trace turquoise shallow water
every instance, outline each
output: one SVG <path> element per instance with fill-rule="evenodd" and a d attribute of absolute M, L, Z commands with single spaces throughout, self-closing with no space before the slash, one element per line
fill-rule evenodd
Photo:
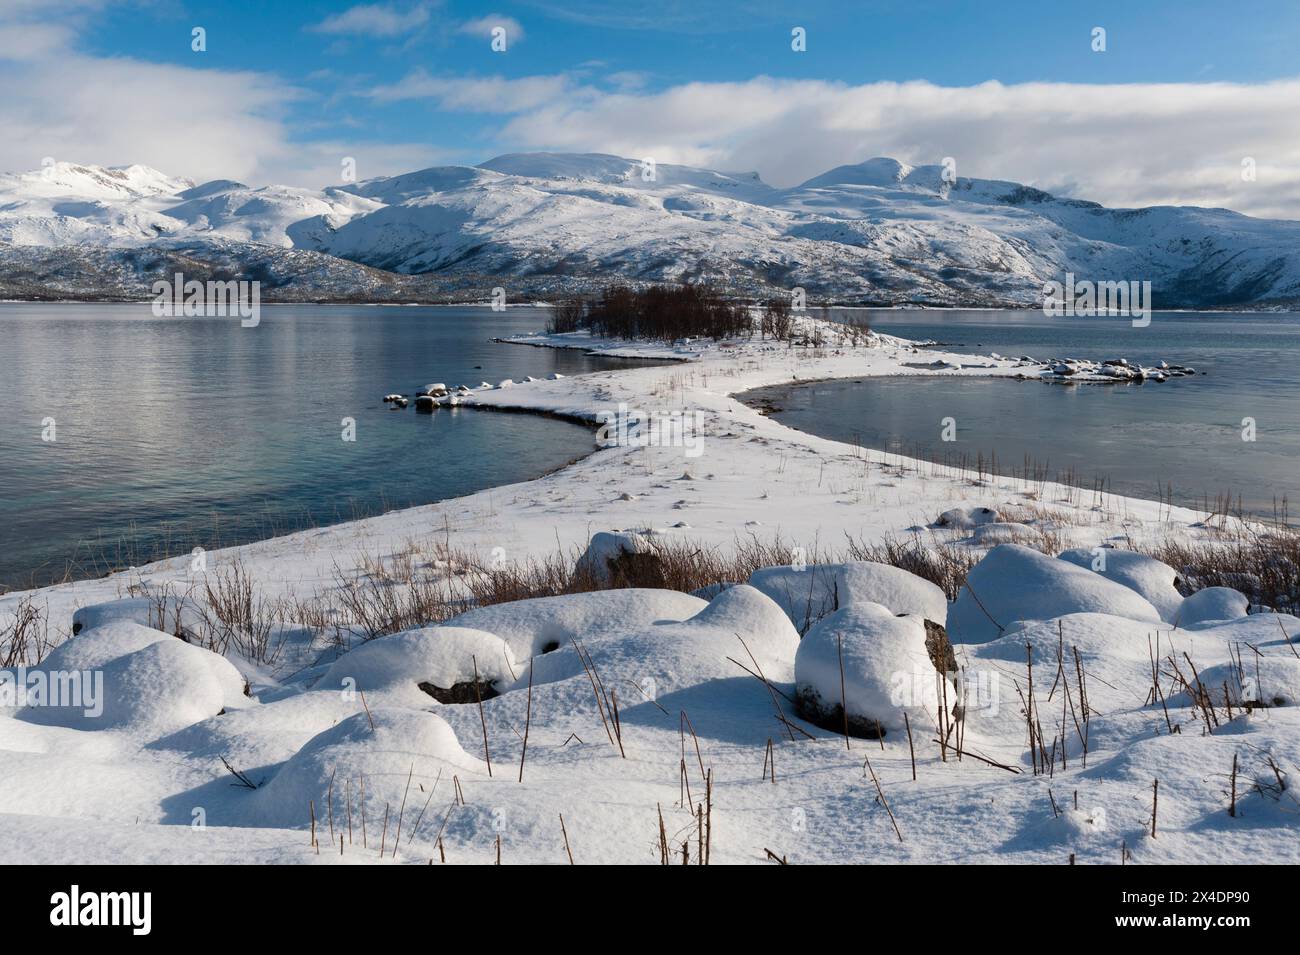
<path fill-rule="evenodd" d="M 210 548 L 456 496 L 537 476 L 593 449 L 593 430 L 538 416 L 450 408 L 429 415 L 389 410 L 380 400 L 388 392 L 412 393 L 430 382 L 456 384 L 608 369 L 629 364 L 566 351 L 495 344 L 490 338 L 541 329 L 546 312 L 522 309 L 266 306 L 256 329 L 227 318 L 153 318 L 148 305 L 0 304 L 0 584 L 13 587 L 62 577 L 70 560 L 77 575 L 91 575 L 199 546 Z M 345 416 L 356 421 L 356 441 L 341 440 Z M 54 442 L 41 440 L 46 418 L 54 418 Z"/>
<path fill-rule="evenodd" d="M 1127 319 L 1049 318 L 1038 312 L 863 310 L 876 330 L 908 338 L 940 340 L 948 352 L 1104 359 L 1118 356 L 1151 365 L 1162 359 L 1192 366 L 1204 374 L 1159 384 L 1064 386 L 996 380 L 874 379 L 818 383 L 751 393 L 774 401 L 782 410 L 773 416 L 783 423 L 821 436 L 931 459 L 960 462 L 995 456 L 1001 473 L 1023 473 L 1027 458 L 1053 478 L 1070 473 L 1088 485 L 1100 478 L 1116 493 L 1155 499 L 1167 498 L 1171 487 L 1175 503 L 1201 507 L 1228 493 L 1248 511 L 1271 518 L 1286 498 L 1300 515 L 1300 314 L 1155 313 L 1150 327 L 1137 329 Z M 942 420 L 955 418 L 957 441 L 941 441 Z M 1242 441 L 1244 418 L 1255 420 L 1256 441 Z"/>

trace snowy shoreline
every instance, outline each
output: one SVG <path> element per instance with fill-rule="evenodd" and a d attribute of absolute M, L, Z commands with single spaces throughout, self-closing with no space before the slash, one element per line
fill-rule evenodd
<path fill-rule="evenodd" d="M 48 671 L 102 673 L 107 705 L 97 717 L 72 707 L 0 706 L 0 830 L 24 861 L 377 863 L 381 817 L 406 823 L 384 861 L 521 862 L 656 863 L 666 852 L 723 863 L 765 863 L 767 849 L 794 862 L 1121 863 L 1300 861 L 1300 840 L 1258 754 L 1277 755 L 1279 785 L 1298 774 L 1294 705 L 1243 712 L 1244 689 L 1199 707 L 1166 675 L 1164 707 L 1151 701 L 1151 651 L 1226 678 L 1237 647 L 1248 644 L 1263 653 L 1269 698 L 1290 698 L 1300 686 L 1278 629 L 1300 632 L 1300 619 L 1269 614 L 1244 615 L 1244 599 L 1212 589 L 1185 599 L 1173 589 L 1174 571 L 1144 557 L 1113 559 L 1123 584 L 1085 567 L 1097 545 L 1213 540 L 1215 531 L 1197 511 L 1038 481 L 984 475 L 830 441 L 779 425 L 735 397 L 760 386 L 870 375 L 1013 378 L 1027 369 L 1016 361 L 924 352 L 950 367 L 907 367 L 921 352 L 903 339 L 874 336 L 810 348 L 766 341 L 645 346 L 552 335 L 549 344 L 677 361 L 472 391 L 459 406 L 553 414 L 597 424 L 621 406 L 655 415 L 702 415 L 697 455 L 686 445 L 618 443 L 536 479 L 434 504 L 210 552 L 197 570 L 189 555 L 104 577 L 0 597 L 0 615 L 32 602 L 52 624 Z M 281 655 L 261 661 L 172 639 L 156 625 L 200 636 L 209 625 L 195 604 L 206 580 L 239 568 L 267 598 L 337 594 L 405 564 L 453 577 L 436 554 L 471 553 L 502 567 L 584 550 L 595 533 L 644 531 L 644 539 L 725 550 L 746 539 L 830 549 L 844 537 L 870 543 L 899 538 L 993 554 L 971 572 L 980 605 L 890 566 L 856 563 L 774 566 L 707 598 L 657 589 L 602 591 L 474 608 L 451 622 L 342 646 L 303 626 L 283 630 Z M 921 615 L 955 633 L 957 662 L 976 694 L 954 749 L 932 707 L 936 671 Z M 834 659 L 842 640 L 854 726 L 888 730 L 884 740 L 852 740 L 802 718 L 796 705 L 834 704 Z M 1241 825 L 1206 772 L 1226 772 L 1244 736 Z M 800 606 L 821 585 L 841 608 L 801 635 Z M 1032 685 L 1041 709 L 1041 749 L 1028 750 L 1018 691 Z M 343 836 L 342 806 L 355 813 L 363 780 L 370 830 L 368 848 Z M 895 714 L 882 712 L 897 673 L 911 673 L 916 691 Z M 1050 537 L 1071 556 L 1058 560 L 1006 542 Z M 1159 838 L 1147 838 L 1154 775 L 1159 777 Z M 492 691 L 479 710 L 464 693 L 476 684 Z M 1062 700 L 1053 674 L 1067 673 L 1070 701 Z M 810 321 L 799 333 L 842 334 Z M 1068 713 L 1089 705 L 1076 733 Z"/>
<path fill-rule="evenodd" d="M 458 406 L 514 413 L 531 413 L 592 426 L 621 403 L 634 407 L 697 409 L 714 419 L 709 427 L 719 432 L 731 424 L 768 440 L 768 430 L 804 453 L 863 453 L 859 449 L 783 426 L 741 401 L 743 393 L 780 386 L 799 386 L 856 377 L 911 376 L 932 378 L 981 377 L 1067 383 L 1114 383 L 1114 379 L 1081 375 L 1067 381 L 1052 375 L 1032 376 L 1026 373 L 1042 364 L 945 352 L 929 345 L 874 333 L 872 347 L 797 348 L 770 341 L 753 340 L 739 345 L 698 341 L 685 345 L 648 342 L 602 341 L 583 333 L 533 334 L 495 340 L 505 344 L 580 350 L 604 357 L 647 361 L 646 366 L 545 381 L 514 382 L 458 396 Z M 475 509 L 482 500 L 558 481 L 589 481 L 585 469 L 610 454 L 625 459 L 631 454 L 681 458 L 669 448 L 600 448 L 530 481 L 488 489 L 470 495 L 210 551 L 234 559 L 246 551 L 255 557 L 298 546 L 300 541 L 325 538 L 336 546 L 375 536 L 386 537 L 408 515 L 416 527 L 426 524 L 431 513 Z M 17 598 L 36 593 L 55 598 L 62 608 L 64 593 L 74 595 L 70 606 L 83 605 L 91 595 L 108 594 L 143 572 L 173 573 L 189 559 L 181 555 L 94 579 L 0 594 L 0 614 Z M 926 464 L 898 454 L 872 449 L 865 455 L 868 463 L 915 469 Z M 1146 499 L 1106 495 L 1118 509 L 1163 514 L 1168 508 Z M 604 509 L 611 527 L 625 520 L 617 501 L 612 508 L 594 508 L 589 516 L 591 529 L 598 530 L 597 515 Z M 726 382 L 725 389 L 682 386 L 681 375 L 707 383 L 711 377 Z M 1199 513 L 1188 508 L 1173 508 L 1189 524 Z M 991 489 L 994 493 L 1017 482 L 1004 476 Z M 561 529 L 561 537 L 581 544 L 582 539 Z M 750 469 L 744 466 L 734 477 L 743 478 Z M 810 328 L 827 323 L 804 319 Z M 544 535 L 553 546 L 555 534 Z"/>

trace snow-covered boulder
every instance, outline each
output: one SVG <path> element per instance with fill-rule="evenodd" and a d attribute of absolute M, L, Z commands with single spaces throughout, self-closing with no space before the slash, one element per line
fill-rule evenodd
<path fill-rule="evenodd" d="M 643 721 L 658 727 L 677 726 L 677 709 L 685 709 L 700 736 L 724 737 L 732 741 L 762 744 L 770 735 L 786 733 L 774 720 L 772 695 L 756 677 L 755 661 L 768 681 L 778 684 L 792 681 L 799 636 L 783 611 L 768 597 L 744 584 L 726 589 L 696 615 L 684 621 L 663 621 L 638 629 L 579 635 L 579 641 L 604 687 L 617 694 L 627 727 Z M 535 659 L 534 714 L 548 712 L 556 685 L 566 688 L 561 711 L 569 723 L 580 713 L 600 727 L 592 702 L 593 692 L 579 652 L 571 644 Z M 505 703 L 527 679 L 523 674 L 512 692 L 498 702 Z M 653 700 L 660 700 L 671 715 L 667 717 Z"/>
<path fill-rule="evenodd" d="M 1002 518 L 998 511 L 992 508 L 981 506 L 969 507 L 963 506 L 950 509 L 941 513 L 935 522 L 936 526 L 970 530 L 979 526 L 992 523 L 1001 522 Z"/>
<path fill-rule="evenodd" d="M 441 703 L 461 703 L 475 701 L 475 673 L 477 669 L 478 695 L 488 699 L 516 680 L 519 670 L 508 645 L 499 637 L 486 631 L 458 626 L 439 626 L 412 630 L 373 639 L 356 647 L 335 661 L 316 684 L 314 688 L 345 691 L 359 689 L 384 704 L 402 703 L 416 707 L 429 704 L 431 697 Z"/>
<path fill-rule="evenodd" d="M 123 730 L 145 739 L 156 739 L 216 715 L 227 707 L 247 705 L 242 676 L 228 661 L 216 654 L 163 634 L 160 639 L 87 670 L 53 670 L 48 664 L 36 669 L 49 675 L 51 687 L 76 675 L 80 683 L 80 692 L 62 700 L 52 698 L 23 708 L 17 716 L 30 722 L 89 730 Z"/>
<path fill-rule="evenodd" d="M 859 602 L 871 602 L 883 605 L 896 613 L 917 614 L 943 626 L 949 607 L 943 591 L 933 583 L 892 565 L 862 561 L 833 564 L 809 565 L 802 569 L 784 565 L 756 570 L 750 577 L 749 584 L 767 595 L 784 609 L 797 628 L 805 629 L 835 609 Z"/>
<path fill-rule="evenodd" d="M 117 618 L 81 631 L 50 652 L 41 663 L 43 669 L 67 671 L 98 669 L 112 661 L 156 643 L 165 641 L 184 642 L 172 635 L 125 618 Z"/>
<path fill-rule="evenodd" d="M 119 620 L 132 621 L 142 626 L 193 639 L 201 639 L 209 635 L 213 622 L 202 606 L 190 598 L 177 595 L 169 595 L 156 598 L 143 597 L 122 599 L 81 607 L 73 613 L 73 635 Z"/>
<path fill-rule="evenodd" d="M 487 774 L 484 762 L 464 751 L 449 723 L 433 713 L 407 709 L 373 708 L 369 713 L 361 712 L 316 735 L 292 756 L 268 783 L 250 795 L 263 825 L 308 828 L 313 805 L 319 834 L 328 824 L 331 807 L 335 832 L 345 828 L 350 799 L 355 843 L 360 841 L 363 777 L 367 823 L 372 847 L 376 847 L 386 805 L 389 810 L 388 839 L 394 838 L 400 805 L 406 797 L 405 827 L 411 826 L 432 789 L 434 802 L 445 808 L 452 801 L 453 776 L 470 777 Z M 404 827 L 403 845 L 412 831 Z"/>
<path fill-rule="evenodd" d="M 972 543 L 983 546 L 990 546 L 1002 543 L 1009 543 L 1025 541 L 1032 542 L 1042 541 L 1042 532 L 1037 528 L 1028 524 L 1010 522 L 994 521 L 974 526 L 971 537 Z"/>
<path fill-rule="evenodd" d="M 1199 673 L 1201 682 L 1217 707 L 1225 705 L 1225 686 L 1227 691 L 1226 699 L 1233 707 L 1241 707 L 1248 703 L 1270 707 L 1281 706 L 1295 706 L 1300 700 L 1300 660 L 1293 657 L 1267 656 L 1257 660 L 1252 660 L 1240 669 L 1235 662 L 1208 667 Z"/>
<path fill-rule="evenodd" d="M 590 576 L 602 586 L 611 583 L 619 563 L 625 564 L 631 561 L 650 561 L 656 559 L 652 545 L 644 535 L 632 532 L 598 532 L 593 534 L 586 549 L 576 562 L 575 573 Z"/>
<path fill-rule="evenodd" d="M 905 728 L 904 713 L 924 727 L 933 721 L 939 676 L 926 650 L 926 631 L 921 617 L 914 615 L 898 616 L 884 606 L 864 601 L 847 606 L 823 619 L 806 634 L 799 645 L 795 662 L 796 690 L 801 716 L 829 729 L 841 730 L 846 710 L 850 734 L 871 737 Z"/>
<path fill-rule="evenodd" d="M 1238 591 L 1227 587 L 1208 587 L 1193 593 L 1183 601 L 1179 608 L 1175 621 L 1179 626 L 1186 627 L 1209 622 L 1233 620 L 1248 615 L 1249 600 Z"/>
<path fill-rule="evenodd" d="M 1146 555 L 1116 548 L 1077 548 L 1061 552 L 1057 557 L 1070 563 L 1096 572 L 1139 593 L 1156 608 L 1165 622 L 1173 621 L 1184 599 L 1176 586 L 1178 574 L 1174 568 Z"/>
<path fill-rule="evenodd" d="M 1021 621 L 1046 620 L 1072 613 L 1095 612 L 1153 622 L 1161 621 L 1159 613 L 1149 601 L 1133 590 L 1071 563 L 1053 558 L 1019 544 L 1002 544 L 992 549 L 971 571 L 966 585 L 949 611 L 948 632 L 954 643 L 983 643 L 997 638 L 1004 630 Z"/>
<path fill-rule="evenodd" d="M 495 634 L 505 642 L 516 660 L 520 661 L 570 645 L 574 637 L 585 640 L 597 634 L 641 630 L 661 622 L 678 622 L 694 616 L 709 605 L 704 600 L 677 591 L 640 588 L 598 591 L 538 598 L 488 606 L 468 611 L 448 621 L 448 626 L 474 628 Z"/>

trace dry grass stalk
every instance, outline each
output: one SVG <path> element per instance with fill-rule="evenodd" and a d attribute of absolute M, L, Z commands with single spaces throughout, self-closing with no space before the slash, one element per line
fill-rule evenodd
<path fill-rule="evenodd" d="M 1150 835 L 1152 839 L 1156 838 L 1157 826 L 1158 798 L 1158 779 L 1153 779 L 1153 796 L 1152 809 L 1150 823 Z"/>
<path fill-rule="evenodd" d="M 915 753 L 913 738 L 910 726 L 910 720 L 905 710 L 904 712 L 905 727 L 907 732 L 911 765 L 912 780 L 917 781 Z"/>
<path fill-rule="evenodd" d="M 399 809 L 399 814 L 395 836 L 394 847 L 392 855 L 396 857 L 397 850 L 400 844 L 400 837 L 404 815 L 404 811 L 408 796 L 413 774 L 413 762 L 412 762 L 401 803 Z"/>
<path fill-rule="evenodd" d="M 476 662 L 476 657 L 472 655 L 472 660 L 474 676 L 474 684 L 476 700 L 480 717 L 484 747 L 485 757 L 489 778 L 493 775 L 491 766 L 489 744 L 480 686 L 481 686 Z"/>
<path fill-rule="evenodd" d="M 767 688 L 778 719 L 786 729 L 791 742 L 795 741 L 794 736 L 790 723 L 785 716 L 777 699 L 775 690 L 765 676 L 760 665 L 741 636 L 737 633 L 736 635 L 757 671 L 757 677 Z"/>
<path fill-rule="evenodd" d="M 559 818 L 566 852 L 570 865 L 575 864 L 568 837 L 562 813 L 560 813 Z"/>
<path fill-rule="evenodd" d="M 518 781 L 522 783 L 524 771 L 531 718 L 531 695 L 533 680 L 533 658 L 530 656 L 529 665 L 529 676 L 527 692 L 526 715 L 526 720 L 522 746 L 520 767 Z"/>
<path fill-rule="evenodd" d="M 881 786 L 872 766 L 869 761 L 869 757 L 865 757 L 864 767 L 869 773 L 877 791 L 878 796 L 881 803 L 886 810 L 900 843 L 904 842 L 902 834 L 897 822 L 884 794 Z"/>

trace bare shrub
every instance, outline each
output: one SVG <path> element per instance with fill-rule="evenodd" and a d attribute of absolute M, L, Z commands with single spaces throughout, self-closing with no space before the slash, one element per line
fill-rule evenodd
<path fill-rule="evenodd" d="M 573 332 L 582 327 L 587 305 L 584 299 L 578 298 L 561 300 L 555 304 L 547 323 L 547 332 L 552 334 Z"/>
<path fill-rule="evenodd" d="M 273 663 L 283 645 L 283 635 L 277 640 L 272 639 L 283 619 L 281 605 L 266 599 L 256 587 L 253 579 L 242 562 L 236 560 L 228 566 L 205 575 L 205 601 L 212 620 L 207 641 L 209 649 L 223 654 L 230 643 L 246 658 L 258 662 Z"/>
<path fill-rule="evenodd" d="M 31 597 L 24 597 L 11 609 L 12 616 L 0 629 L 0 668 L 37 665 L 51 648 L 47 615 L 43 609 L 36 606 Z"/>
<path fill-rule="evenodd" d="M 720 290 L 705 284 L 690 285 L 655 285 L 636 290 L 622 285 L 611 285 L 587 307 L 581 323 L 597 336 L 628 339 L 675 340 L 688 337 L 707 337 L 715 340 L 752 334 L 752 322 L 747 307 L 725 299 Z"/>
<path fill-rule="evenodd" d="M 773 298 L 767 302 L 761 320 L 761 329 L 764 336 L 769 336 L 779 341 L 785 341 L 790 338 L 792 323 L 790 303 L 784 298 Z"/>
<path fill-rule="evenodd" d="M 1254 604 L 1264 605 L 1292 614 L 1300 612 L 1300 535 L 1285 528 L 1261 533 L 1244 531 L 1232 539 L 1204 541 L 1166 541 L 1137 549 L 1175 568 L 1179 575 L 1177 586 L 1186 595 L 1207 587 L 1222 586 L 1239 590 Z"/>
<path fill-rule="evenodd" d="M 924 544 L 918 535 L 907 541 L 888 536 L 880 542 L 870 543 L 850 537 L 847 546 L 847 556 L 849 560 L 871 561 L 895 566 L 928 580 L 940 587 L 951 602 L 957 598 L 971 569 L 980 561 L 981 553 L 957 544 L 936 539 Z"/>

